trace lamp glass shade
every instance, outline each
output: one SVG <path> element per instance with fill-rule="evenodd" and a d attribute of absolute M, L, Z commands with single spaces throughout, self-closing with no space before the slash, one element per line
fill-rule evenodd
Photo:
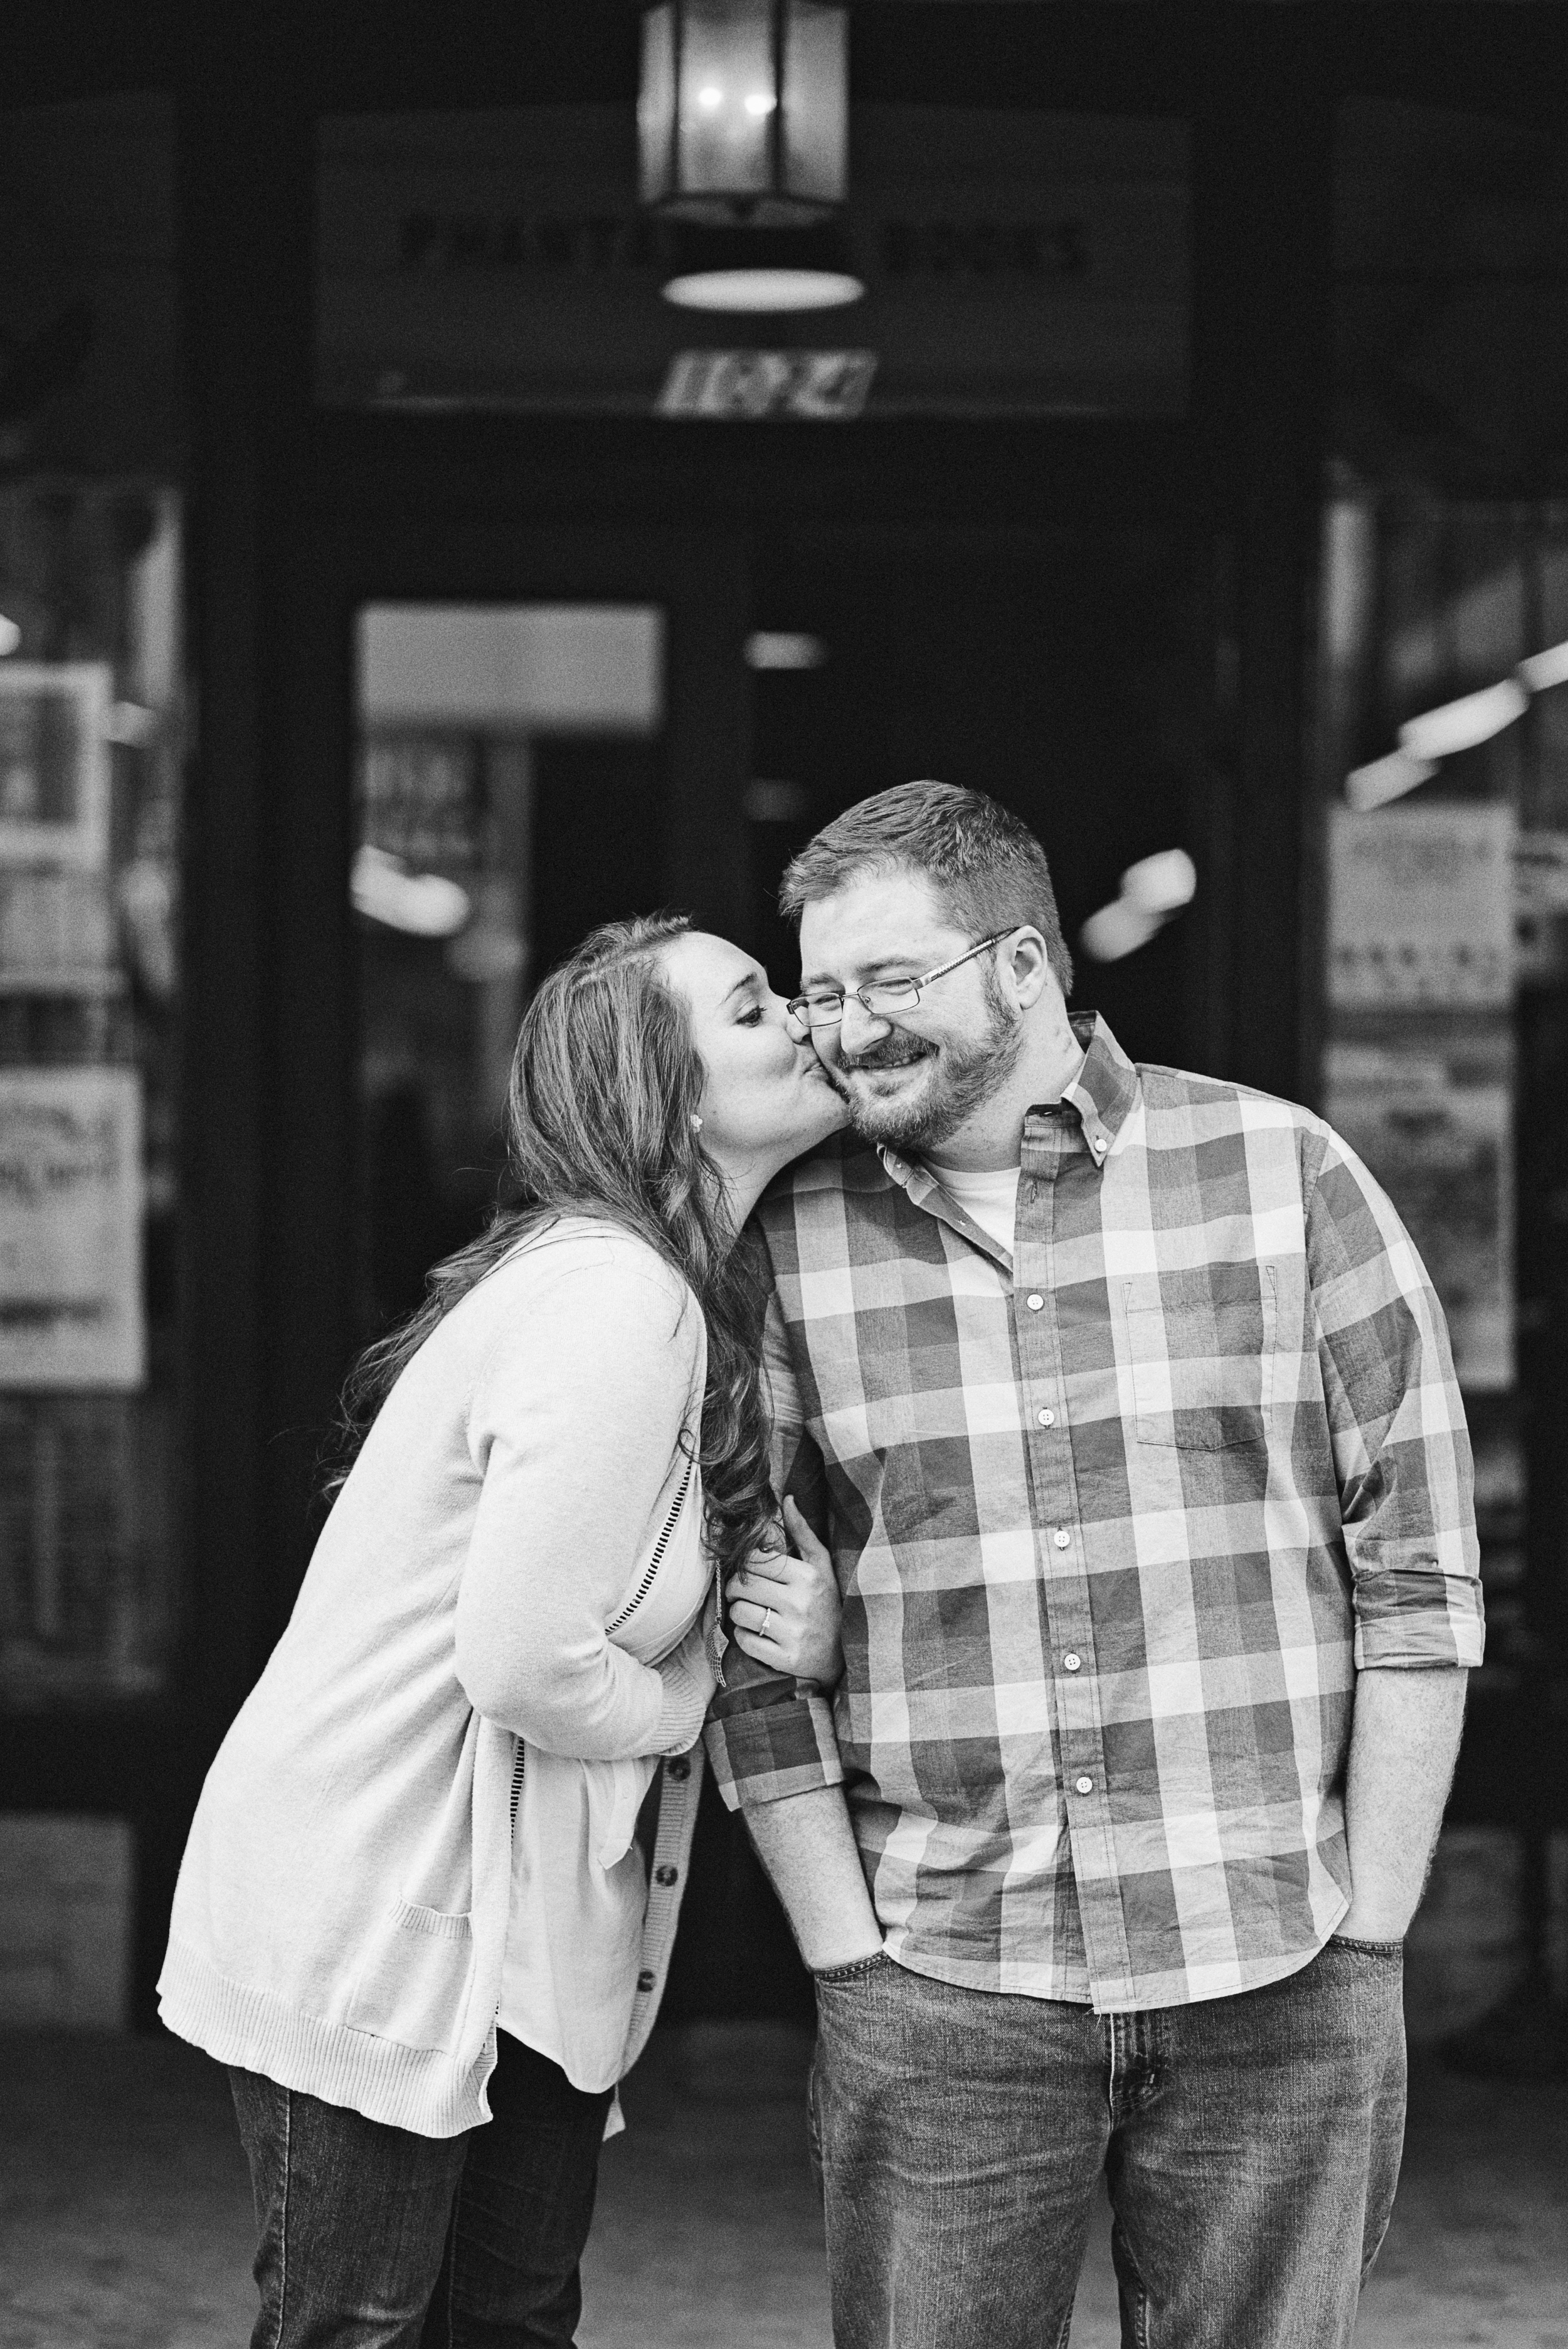
<path fill-rule="evenodd" d="M 844 10 L 813 0 L 665 0 L 644 14 L 639 129 L 642 200 L 672 216 L 714 226 L 796 227 L 818 223 L 843 201 L 847 173 L 847 42 Z"/>
<path fill-rule="evenodd" d="M 795 199 L 835 207 L 844 201 L 847 191 L 848 108 L 848 58 L 847 19 L 841 7 L 815 5 L 813 0 L 791 0 L 784 12 L 783 37 L 782 170 L 785 190 Z"/>
<path fill-rule="evenodd" d="M 777 105 L 770 0 L 686 0 L 681 9 L 676 161 L 679 192 L 698 198 L 710 195 L 745 204 L 769 194 L 772 185 L 773 113 Z"/>
<path fill-rule="evenodd" d="M 674 191 L 673 160 L 676 96 L 675 8 L 669 4 L 650 8 L 643 18 L 641 81 L 637 113 L 642 199 L 646 203 L 659 203 Z"/>

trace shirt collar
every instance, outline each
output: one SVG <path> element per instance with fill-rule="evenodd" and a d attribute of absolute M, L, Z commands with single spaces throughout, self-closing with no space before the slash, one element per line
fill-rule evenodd
<path fill-rule="evenodd" d="M 1074 1081 L 1064 1090 L 1063 1100 L 1078 1112 L 1085 1139 L 1097 1164 L 1104 1164 L 1137 1101 L 1140 1088 L 1137 1069 L 1121 1050 L 1105 1019 L 1094 1011 L 1071 1015 L 1072 1030 L 1085 1049 L 1085 1058 Z"/>
<path fill-rule="evenodd" d="M 1105 1019 L 1094 1011 L 1070 1015 L 1072 1031 L 1084 1049 L 1084 1059 L 1073 1081 L 1064 1090 L 1062 1101 L 1077 1112 L 1088 1150 L 1097 1165 L 1103 1165 L 1139 1096 L 1140 1083 L 1137 1070 L 1119 1047 Z M 940 1179 L 921 1163 L 910 1161 L 888 1145 L 878 1145 L 878 1154 L 890 1179 L 905 1190 L 914 1205 L 925 1206 Z M 1032 1128 L 1055 1103 L 1030 1109 L 1024 1123 L 1026 1146 Z"/>

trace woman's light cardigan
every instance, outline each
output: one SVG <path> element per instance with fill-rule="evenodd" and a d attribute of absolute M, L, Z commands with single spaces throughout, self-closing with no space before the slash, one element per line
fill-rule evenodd
<path fill-rule="evenodd" d="M 549 1753 L 604 1761 L 693 1748 L 713 1683 L 698 1630 L 656 1670 L 610 1644 L 603 1627 L 646 1566 L 684 1464 L 679 1438 L 698 1429 L 707 1337 L 696 1298 L 648 1247 L 615 1226 L 573 1218 L 531 1241 L 469 1292 L 431 1334 L 387 1397 L 323 1531 L 289 1625 L 208 1775 L 181 1868 L 160 1992 L 163 2020 L 219 2059 L 419 2134 L 446 2137 L 486 2120 L 509 1910 L 514 1764 L 520 1737 Z M 658 1849 L 623 2071 L 636 2058 L 657 2008 L 695 1814 L 701 1751 L 664 1772 Z"/>

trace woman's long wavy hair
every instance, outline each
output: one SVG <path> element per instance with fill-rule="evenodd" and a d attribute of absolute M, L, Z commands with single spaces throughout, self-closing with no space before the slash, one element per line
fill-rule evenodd
<path fill-rule="evenodd" d="M 523 1019 L 511 1071 L 505 1121 L 510 1194 L 481 1236 L 433 1268 L 420 1309 L 363 1351 L 346 1381 L 328 1493 L 340 1487 L 375 1416 L 410 1358 L 460 1299 L 533 1232 L 565 1214 L 603 1216 L 637 1235 L 687 1281 L 704 1313 L 707 1334 L 707 1381 L 696 1454 L 703 1475 L 708 1543 L 726 1574 L 769 1539 L 774 1510 L 768 1481 L 769 1427 L 759 1367 L 764 1289 L 756 1251 L 744 1237 L 735 1244 L 721 1210 L 719 1175 L 699 1145 L 695 1121 L 706 1078 L 684 1008 L 661 969 L 661 950 L 690 926 L 685 916 L 665 913 L 603 926 L 543 980 Z"/>

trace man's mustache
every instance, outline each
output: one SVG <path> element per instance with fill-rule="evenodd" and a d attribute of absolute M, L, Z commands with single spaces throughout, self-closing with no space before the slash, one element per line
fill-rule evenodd
<path fill-rule="evenodd" d="M 861 1071 L 874 1072 L 905 1067 L 931 1055 L 932 1049 L 929 1045 L 909 1042 L 896 1044 L 891 1037 L 857 1055 L 839 1054 L 838 1071 L 846 1076 Z"/>

